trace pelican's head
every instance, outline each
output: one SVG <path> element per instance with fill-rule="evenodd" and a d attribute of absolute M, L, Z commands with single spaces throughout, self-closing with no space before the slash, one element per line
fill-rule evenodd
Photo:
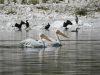
<path fill-rule="evenodd" d="M 58 34 L 68 38 L 65 34 L 61 33 L 59 29 L 58 31 L 57 29 L 56 34 Z"/>
<path fill-rule="evenodd" d="M 45 40 L 52 41 L 50 39 L 43 34 L 40 34 L 40 38 L 43 39 L 47 39 Z"/>

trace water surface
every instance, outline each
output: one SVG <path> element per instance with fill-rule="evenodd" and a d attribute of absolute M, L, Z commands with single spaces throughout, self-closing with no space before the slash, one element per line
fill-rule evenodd
<path fill-rule="evenodd" d="M 36 29 L 28 31 L 24 30 L 20 31 L 14 30 L 0 30 L 0 75 L 99 75 L 100 73 L 100 36 L 100 32 L 99 28 L 91 28 L 85 29 L 87 28 L 81 28 L 78 33 L 74 32 L 70 32 L 70 30 L 67 31 L 63 30 L 61 31 L 65 34 L 70 38 L 67 38 L 60 36 L 59 35 L 62 45 L 61 47 L 50 47 L 43 49 L 45 48 L 21 48 L 20 43 L 20 41 L 25 39 L 28 38 L 32 38 L 36 40 L 38 40 L 39 39 L 38 34 L 40 33 L 44 33 L 46 36 L 51 37 L 55 39 L 55 35 L 54 30 L 52 30 L 46 31 L 41 29 L 39 30 Z"/>

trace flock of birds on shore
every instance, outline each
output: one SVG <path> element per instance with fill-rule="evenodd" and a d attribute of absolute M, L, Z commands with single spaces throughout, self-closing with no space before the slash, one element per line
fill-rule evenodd
<path fill-rule="evenodd" d="M 26 23 L 25 22 L 21 20 L 21 23 L 19 23 L 21 24 L 15 23 L 15 25 L 11 27 L 15 27 L 18 28 L 20 31 L 22 28 L 23 23 L 24 24 L 26 24 L 26 29 L 25 27 L 26 30 L 31 30 L 31 27 L 29 27 L 29 23 L 27 19 L 26 22 Z M 68 27 L 69 25 L 73 25 L 73 24 L 70 20 L 66 20 L 66 22 L 64 22 L 62 26 L 66 29 L 64 30 L 68 30 L 69 28 Z M 42 29 L 49 30 L 50 26 L 49 22 L 48 24 L 42 27 Z M 77 25 L 78 23 L 78 19 L 77 15 L 74 16 L 76 16 L 75 21 Z M 78 29 L 77 27 L 75 31 L 78 32 L 77 29 Z"/>

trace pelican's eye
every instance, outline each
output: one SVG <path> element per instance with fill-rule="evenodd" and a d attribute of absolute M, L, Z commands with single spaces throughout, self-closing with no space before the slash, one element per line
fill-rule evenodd
<path fill-rule="evenodd" d="M 41 34 L 41 37 L 45 36 L 43 35 L 45 34 Z"/>
<path fill-rule="evenodd" d="M 56 33 L 59 33 L 61 31 L 57 30 Z"/>

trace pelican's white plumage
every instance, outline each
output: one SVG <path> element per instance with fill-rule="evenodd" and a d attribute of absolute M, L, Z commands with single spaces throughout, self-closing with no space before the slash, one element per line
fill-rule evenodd
<path fill-rule="evenodd" d="M 55 40 L 51 38 L 48 38 L 52 41 L 48 41 L 44 39 L 43 38 L 43 42 L 44 42 L 46 46 L 52 46 L 56 47 L 61 46 L 60 39 L 59 41 L 59 36 L 57 35 L 61 35 L 68 38 L 67 36 L 60 32 L 60 30 L 57 30 L 55 36 L 56 34 L 56 39 L 58 40 Z M 37 42 L 42 42 L 40 40 Z"/>
<path fill-rule="evenodd" d="M 52 41 L 43 34 L 39 34 L 39 37 L 41 41 L 41 43 L 40 43 L 37 41 L 33 39 L 28 39 L 21 41 L 21 45 L 24 47 L 29 47 L 36 48 L 40 48 L 45 47 L 45 45 L 43 41 L 41 40 L 43 39 L 47 39 L 45 40 Z"/>
<path fill-rule="evenodd" d="M 31 39 L 27 39 L 22 41 L 21 40 L 21 44 L 25 47 L 32 47 L 36 48 L 39 47 L 37 48 L 41 47 L 40 48 L 44 46 L 36 41 L 37 40 Z"/>

